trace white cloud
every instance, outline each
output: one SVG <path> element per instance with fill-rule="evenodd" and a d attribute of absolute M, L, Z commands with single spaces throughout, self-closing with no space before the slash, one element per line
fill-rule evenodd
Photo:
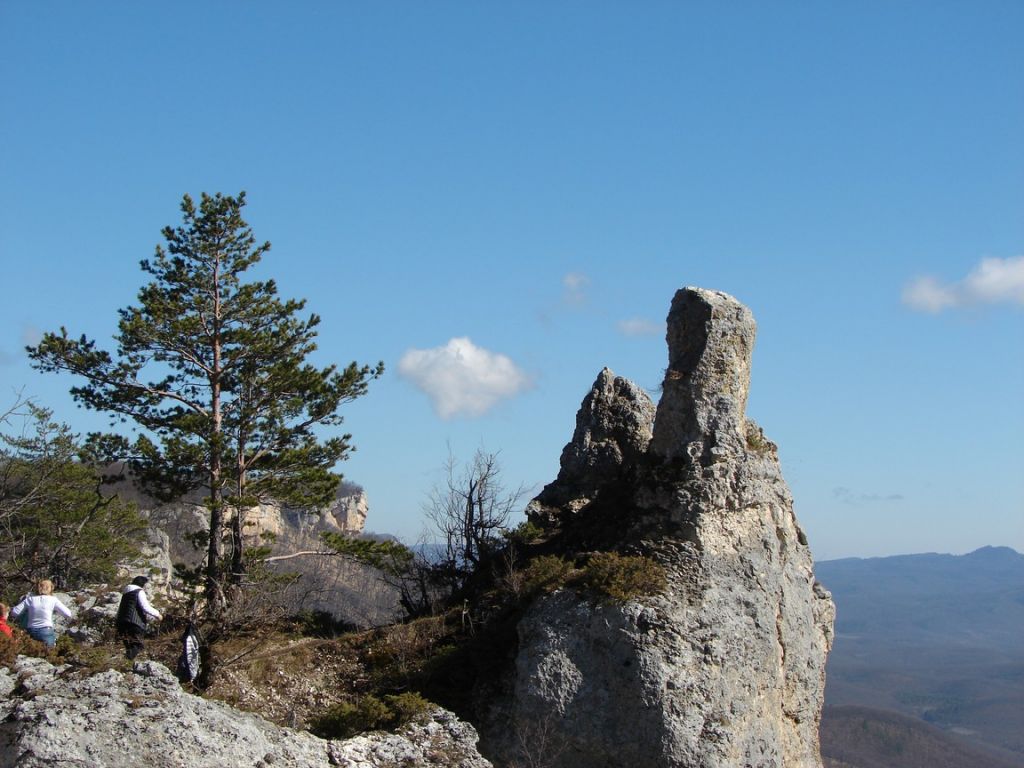
<path fill-rule="evenodd" d="M 475 346 L 468 337 L 452 338 L 446 345 L 426 350 L 409 349 L 398 362 L 398 373 L 410 381 L 430 398 L 437 413 L 443 420 L 459 415 L 474 417 L 481 416 L 502 400 L 510 398 L 528 389 L 532 383 L 529 377 L 507 356 Z"/>
<path fill-rule="evenodd" d="M 658 336 L 665 332 L 665 327 L 663 323 L 659 324 L 644 318 L 630 318 L 630 319 L 619 321 L 617 325 L 618 329 L 623 335 L 635 337 L 646 336 Z"/>
<path fill-rule="evenodd" d="M 948 308 L 956 306 L 959 302 L 954 288 L 941 285 L 935 278 L 928 276 L 923 276 L 917 278 L 905 287 L 903 293 L 903 303 L 915 310 L 936 313 Z"/>
<path fill-rule="evenodd" d="M 918 277 L 905 287 L 903 294 L 903 302 L 913 309 L 934 313 L 952 308 L 985 304 L 1009 303 L 1024 306 L 1024 255 L 1004 259 L 992 257 L 985 258 L 961 281 L 944 285 L 931 276 Z"/>
<path fill-rule="evenodd" d="M 855 506 L 883 502 L 896 502 L 905 500 L 903 494 L 870 494 L 857 491 L 844 487 L 837 487 L 833 489 L 833 496 L 841 502 Z"/>
<path fill-rule="evenodd" d="M 965 293 L 974 301 L 985 303 L 1007 302 L 1024 305 L 1024 256 L 1005 259 L 986 258 L 970 273 L 965 281 Z"/>
<path fill-rule="evenodd" d="M 586 302 L 586 289 L 590 283 L 590 278 L 585 274 L 577 272 L 573 272 L 565 275 L 561 281 L 565 290 L 564 295 L 564 302 L 570 305 L 579 306 Z"/>

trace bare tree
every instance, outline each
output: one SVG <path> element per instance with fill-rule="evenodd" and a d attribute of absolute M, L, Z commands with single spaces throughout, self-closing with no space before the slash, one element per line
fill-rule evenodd
<path fill-rule="evenodd" d="M 509 490 L 502 479 L 498 453 L 478 448 L 471 462 L 461 466 L 449 448 L 449 455 L 445 465 L 445 481 L 432 489 L 425 505 L 424 511 L 439 539 L 438 564 L 446 575 L 453 591 L 458 592 L 468 579 L 497 547 L 511 515 L 525 492 L 524 485 Z"/>

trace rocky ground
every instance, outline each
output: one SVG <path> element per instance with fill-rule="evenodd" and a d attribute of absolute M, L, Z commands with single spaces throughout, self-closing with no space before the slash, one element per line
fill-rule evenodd
<path fill-rule="evenodd" d="M 138 765 L 165 768 L 241 766 L 311 768 L 330 765 L 357 768 L 409 765 L 485 768 L 491 765 L 476 752 L 476 730 L 441 708 L 431 706 L 395 733 L 375 732 L 344 740 L 320 739 L 304 731 L 279 726 L 255 714 L 187 692 L 168 668 L 154 659 L 119 664 L 103 671 L 81 665 L 82 660 L 56 665 L 43 658 L 21 655 L 0 671 L 0 767 L 81 766 L 104 768 Z M 224 679 L 225 690 L 232 689 L 250 706 L 283 717 L 297 717 L 298 707 L 285 711 L 270 703 L 293 693 L 281 690 L 272 673 L 260 684 L 246 683 L 237 672 Z M 304 643 L 310 663 L 316 659 L 316 643 Z M 310 685 L 310 697 L 316 697 L 315 685 Z"/>
<path fill-rule="evenodd" d="M 136 662 L 127 661 L 111 627 L 118 594 L 102 591 L 60 596 L 77 614 L 69 627 L 62 628 L 57 648 L 50 652 L 19 631 L 12 642 L 0 637 L 0 695 L 5 697 L 0 719 L 0 766 L 66 765 L 71 766 L 286 765 L 298 768 L 331 764 L 370 768 L 383 765 L 488 766 L 475 748 L 476 732 L 449 712 L 430 704 L 395 734 L 373 733 L 343 741 L 318 739 L 310 731 L 324 732 L 321 720 L 340 704 L 357 705 L 370 694 L 400 693 L 447 633 L 444 618 L 370 630 L 335 634 L 330 627 L 307 621 L 282 622 L 218 641 L 214 652 L 213 673 L 202 687 L 180 684 L 174 676 L 183 628 L 172 616 L 157 624 Z M 122 720 L 147 751 L 141 763 L 124 744 Z"/>

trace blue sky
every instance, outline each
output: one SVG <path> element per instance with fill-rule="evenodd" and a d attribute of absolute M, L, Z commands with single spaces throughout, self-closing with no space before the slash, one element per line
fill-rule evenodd
<path fill-rule="evenodd" d="M 479 446 L 501 451 L 507 481 L 538 488 L 554 478 L 580 402 L 603 365 L 654 391 L 666 363 L 663 322 L 675 289 L 688 284 L 727 291 L 751 307 L 760 326 L 748 412 L 778 444 L 799 515 L 818 559 L 927 551 L 964 552 L 988 543 L 1024 548 L 1024 210 L 1024 5 L 1018 2 L 789 3 L 405 2 L 28 3 L 0 0 L 0 256 L 5 280 L 0 312 L 0 391 L 23 391 L 84 433 L 104 421 L 75 407 L 66 393 L 73 380 L 30 370 L 22 346 L 61 325 L 106 342 L 144 280 L 137 262 L 151 255 L 164 225 L 178 223 L 182 193 L 248 191 L 247 217 L 258 237 L 274 243 L 259 272 L 323 317 L 318 363 L 385 360 L 387 374 L 345 412 L 358 449 L 342 470 L 368 490 L 371 528 L 415 538 L 422 527 L 421 503 L 439 475 L 449 445 L 465 459 Z"/>

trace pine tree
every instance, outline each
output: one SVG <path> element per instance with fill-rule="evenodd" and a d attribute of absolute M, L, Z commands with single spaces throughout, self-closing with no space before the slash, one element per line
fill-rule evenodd
<path fill-rule="evenodd" d="M 138 558 L 147 526 L 131 502 L 123 502 L 104 488 L 105 476 L 81 457 L 79 444 L 67 425 L 52 421 L 52 412 L 27 401 L 1 415 L 0 420 L 7 428 L 0 435 L 0 579 L 7 599 L 14 599 L 41 578 L 52 579 L 60 589 L 114 579 L 119 563 Z"/>
<path fill-rule="evenodd" d="M 292 504 L 322 504 L 332 497 L 339 478 L 332 469 L 351 449 L 349 434 L 320 439 L 316 430 L 341 424 L 340 406 L 366 393 L 369 381 L 382 375 L 384 365 L 317 368 L 306 360 L 314 350 L 319 316 L 301 317 L 305 300 L 280 300 L 274 280 L 244 282 L 245 273 L 271 249 L 269 241 L 259 245 L 241 214 L 245 201 L 244 191 L 236 197 L 203 194 L 198 207 L 187 194 L 182 202 L 183 225 L 162 230 L 167 247 L 157 246 L 154 258 L 140 263 L 152 280 L 139 291 L 138 305 L 120 310 L 116 355 L 100 349 L 87 337 L 71 338 L 66 329 L 45 335 L 38 346 L 27 349 L 35 367 L 44 371 L 68 371 L 85 378 L 85 384 L 71 388 L 75 400 L 90 408 L 111 414 L 118 421 L 132 420 L 142 431 L 132 447 L 133 466 L 148 489 L 167 500 L 197 487 L 206 489 L 210 523 L 205 570 L 205 592 L 212 614 L 224 612 L 230 587 L 240 584 L 246 568 L 243 542 L 244 510 L 269 495 Z M 127 449 L 127 439 L 94 439 L 92 443 Z"/>

